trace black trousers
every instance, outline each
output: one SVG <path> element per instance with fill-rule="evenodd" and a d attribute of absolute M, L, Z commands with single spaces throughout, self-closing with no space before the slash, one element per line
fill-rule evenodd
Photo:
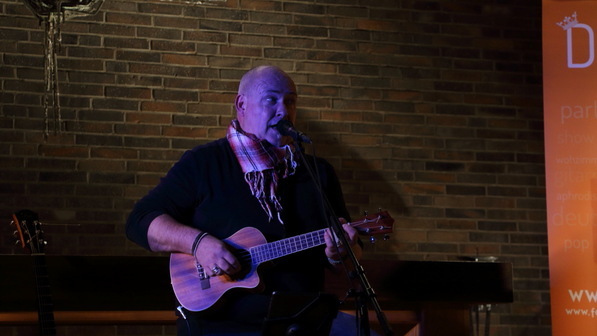
<path fill-rule="evenodd" d="M 336 319 L 338 310 L 338 301 L 335 295 L 320 293 L 287 293 L 276 293 L 272 296 L 255 294 L 245 296 L 217 310 L 209 310 L 195 313 L 179 307 L 177 326 L 178 326 L 178 336 L 258 336 L 262 335 L 269 336 L 295 335 L 300 336 L 329 336 L 333 321 L 337 322 L 335 328 L 340 327 L 338 335 L 345 336 L 350 334 L 346 331 L 354 328 L 354 320 Z"/>
<path fill-rule="evenodd" d="M 179 317 L 177 321 L 177 336 L 256 336 L 262 336 L 261 326 L 243 324 L 232 321 L 211 321 L 207 322 L 203 320 L 187 316 L 187 319 Z"/>
<path fill-rule="evenodd" d="M 221 306 L 215 311 L 209 309 L 202 312 L 192 312 L 180 307 L 177 313 L 178 317 L 177 324 L 178 336 L 209 336 L 213 335 L 222 336 L 255 336 L 261 335 L 261 331 L 263 327 L 263 322 L 266 316 L 270 301 L 270 295 L 251 294 L 235 297 L 235 300 L 229 300 L 226 305 Z"/>

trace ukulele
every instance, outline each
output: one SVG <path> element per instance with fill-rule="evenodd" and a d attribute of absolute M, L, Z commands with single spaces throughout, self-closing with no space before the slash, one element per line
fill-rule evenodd
<path fill-rule="evenodd" d="M 49 278 L 47 270 L 45 255 L 45 246 L 47 243 L 43 238 L 43 233 L 39 219 L 37 214 L 30 210 L 22 210 L 12 215 L 13 220 L 11 224 L 14 224 L 16 228 L 15 235 L 17 239 L 17 243 L 29 253 L 33 258 L 37 297 L 38 299 L 38 315 L 40 336 L 55 336 L 56 334 L 52 299 L 50 289 Z"/>
<path fill-rule="evenodd" d="M 170 272 L 171 282 L 175 295 L 182 306 L 191 311 L 201 311 L 210 307 L 218 301 L 227 291 L 235 288 L 239 289 L 254 290 L 261 284 L 257 268 L 261 263 L 325 244 L 324 235 L 326 228 L 268 243 L 260 231 L 252 227 L 245 227 L 224 240 L 231 248 L 233 253 L 241 263 L 242 271 L 232 277 L 226 274 L 213 277 L 208 275 L 202 266 L 198 264 L 194 256 L 183 253 L 172 253 L 170 257 Z M 386 237 L 392 231 L 393 219 L 386 211 L 372 215 L 368 215 L 358 221 L 349 223 L 359 234 L 371 236 L 372 240 L 374 235 L 382 234 Z"/>

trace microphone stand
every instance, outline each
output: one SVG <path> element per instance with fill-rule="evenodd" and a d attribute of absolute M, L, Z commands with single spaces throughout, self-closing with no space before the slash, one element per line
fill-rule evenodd
<path fill-rule="evenodd" d="M 297 152 L 308 172 L 324 202 L 324 206 L 330 216 L 323 216 L 328 219 L 328 226 L 335 234 L 339 241 L 347 250 L 347 256 L 346 260 L 350 260 L 355 269 L 351 273 L 351 278 L 357 278 L 361 288 L 352 294 L 355 298 L 357 326 L 357 331 L 359 336 L 370 336 L 370 327 L 368 309 L 368 303 L 372 306 L 375 311 L 378 320 L 383 330 L 385 336 L 389 336 L 394 335 L 392 331 L 385 315 L 381 309 L 374 290 L 366 277 L 364 268 L 360 263 L 344 234 L 341 224 L 334 212 L 329 200 L 321 188 L 320 182 L 307 162 L 303 152 L 302 143 L 301 139 L 297 136 L 291 135 L 297 144 Z M 315 169 L 318 164 L 314 162 Z"/>

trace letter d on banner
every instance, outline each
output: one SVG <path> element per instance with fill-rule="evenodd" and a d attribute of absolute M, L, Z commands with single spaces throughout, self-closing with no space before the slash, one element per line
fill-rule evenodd
<path fill-rule="evenodd" d="M 578 23 L 573 26 L 567 29 L 566 28 L 567 36 L 567 50 L 568 68 L 584 68 L 588 67 L 593 63 L 594 59 L 594 34 L 592 29 L 589 25 Z M 573 52 L 572 45 L 573 47 L 572 30 L 576 28 L 584 29 L 588 32 L 589 52 L 589 59 L 584 63 L 574 63 L 573 58 Z"/>

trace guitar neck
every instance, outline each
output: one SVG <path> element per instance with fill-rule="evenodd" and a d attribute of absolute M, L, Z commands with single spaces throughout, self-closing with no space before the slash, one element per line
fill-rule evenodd
<path fill-rule="evenodd" d="M 325 229 L 322 229 L 315 231 L 287 238 L 273 242 L 252 247 L 249 250 L 253 264 L 260 264 L 260 263 L 278 258 L 315 247 L 325 243 L 324 237 Z"/>
<path fill-rule="evenodd" d="M 273 242 L 255 246 L 248 250 L 254 265 L 308 249 L 320 245 L 325 244 L 324 234 L 327 229 L 321 229 L 315 231 L 287 238 Z M 378 233 L 386 234 L 391 232 L 393 220 L 387 212 L 380 212 L 376 214 L 367 216 L 355 222 L 347 223 L 357 230 L 358 234 L 372 235 Z"/>
<path fill-rule="evenodd" d="M 45 336 L 52 336 L 56 335 L 53 304 L 50 288 L 50 285 L 45 256 L 44 254 L 32 254 L 34 266 L 38 304 L 38 315 L 39 319 L 40 335 Z"/>

